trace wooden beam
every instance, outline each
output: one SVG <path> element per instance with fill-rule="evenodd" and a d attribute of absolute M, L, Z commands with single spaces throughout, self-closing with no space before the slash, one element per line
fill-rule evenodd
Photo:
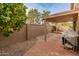
<path fill-rule="evenodd" d="M 70 11 L 68 11 L 55 14 L 43 17 L 44 21 L 45 20 L 49 18 L 54 18 L 67 15 L 71 15 L 75 14 L 79 12 L 79 10 L 74 10 L 76 11 L 72 10 Z"/>
<path fill-rule="evenodd" d="M 62 22 L 68 22 L 73 21 L 72 18 L 73 20 L 73 15 L 65 15 L 67 16 L 63 16 L 51 18 L 50 18 L 45 21 L 57 23 Z"/>

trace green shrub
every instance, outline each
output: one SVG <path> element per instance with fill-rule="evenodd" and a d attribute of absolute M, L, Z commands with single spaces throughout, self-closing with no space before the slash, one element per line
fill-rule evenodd
<path fill-rule="evenodd" d="M 21 30 L 19 29 L 25 24 L 26 18 L 26 8 L 24 4 L 20 3 L 0 3 L 0 32 L 3 32 L 5 36 L 8 36 L 12 33 L 17 30 Z"/>

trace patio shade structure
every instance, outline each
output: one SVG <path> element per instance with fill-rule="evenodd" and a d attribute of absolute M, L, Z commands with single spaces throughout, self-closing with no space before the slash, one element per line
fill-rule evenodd
<path fill-rule="evenodd" d="M 77 20 L 77 18 L 79 11 L 77 9 L 76 11 L 70 10 L 72 11 L 63 12 L 51 15 L 44 17 L 42 18 L 45 20 L 49 22 L 59 23 L 60 22 L 66 22 L 73 21 Z"/>
<path fill-rule="evenodd" d="M 62 22 L 68 22 L 72 21 L 73 23 L 74 30 L 78 31 L 79 33 L 79 23 L 78 25 L 79 21 L 79 9 L 77 10 L 72 10 L 68 11 L 55 14 L 43 17 L 44 21 L 45 19 L 47 23 L 48 22 L 59 23 Z"/>
<path fill-rule="evenodd" d="M 45 19 L 46 21 L 45 25 L 47 22 L 59 23 L 62 22 L 68 22 L 72 21 L 73 23 L 73 29 L 78 32 L 79 32 L 79 8 L 77 8 L 79 5 L 79 4 L 71 4 L 71 10 L 59 13 L 50 15 L 48 16 L 43 17 L 44 21 Z M 47 29 L 46 30 L 47 32 Z M 46 36 L 45 35 L 45 37 L 46 37 Z M 46 39 L 45 38 L 45 40 L 46 40 Z"/>
<path fill-rule="evenodd" d="M 51 22 L 64 22 L 73 21 L 74 17 L 76 19 L 78 17 L 79 9 L 79 3 L 72 3 L 70 4 L 71 6 L 69 11 L 67 11 L 58 13 L 47 16 L 43 17 L 44 20 Z M 75 21 L 75 20 L 74 19 L 74 21 Z"/>

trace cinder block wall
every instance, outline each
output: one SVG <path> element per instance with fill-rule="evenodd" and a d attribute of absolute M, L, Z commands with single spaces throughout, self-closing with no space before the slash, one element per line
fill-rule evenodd
<path fill-rule="evenodd" d="M 45 32 L 44 28 L 45 30 L 45 26 L 43 25 L 38 25 L 32 24 L 28 24 L 27 27 L 27 32 L 28 30 L 27 36 L 28 34 L 28 39 L 31 39 L 29 40 L 33 39 L 37 38 L 36 37 L 44 34 Z"/>
<path fill-rule="evenodd" d="M 7 47 L 9 45 L 16 44 L 14 43 L 21 42 L 27 40 L 32 40 L 36 38 L 37 36 L 44 35 L 46 33 L 45 29 L 46 29 L 45 25 L 40 25 L 30 24 L 26 24 L 28 25 L 24 25 L 22 29 L 19 31 L 17 31 L 12 34 L 8 37 L 3 36 L 2 32 L 1 34 L 0 32 L 0 47 Z M 48 30 L 51 28 L 48 26 L 47 25 L 47 29 L 48 31 L 46 32 L 51 32 L 51 30 Z"/>
<path fill-rule="evenodd" d="M 43 35 L 46 33 L 46 27 L 47 29 L 47 33 L 51 32 L 51 27 L 47 25 L 46 24 L 47 27 L 44 26 L 46 25 L 40 25 L 32 24 L 28 24 L 27 26 L 27 30 L 28 32 L 27 33 L 28 37 L 27 35 L 28 39 L 32 40 L 31 39 L 33 40 L 34 39 L 38 36 Z"/>
<path fill-rule="evenodd" d="M 51 33 L 52 31 L 52 26 L 51 26 L 48 24 L 46 24 L 47 28 L 47 33 Z"/>
<path fill-rule="evenodd" d="M 7 45 L 15 44 L 17 42 L 21 42 L 25 40 L 26 40 L 26 25 L 24 25 L 24 27 L 19 31 L 17 31 L 12 34 L 8 37 L 3 36 L 2 32 L 1 34 L 0 32 L 0 47 L 9 46 Z"/>

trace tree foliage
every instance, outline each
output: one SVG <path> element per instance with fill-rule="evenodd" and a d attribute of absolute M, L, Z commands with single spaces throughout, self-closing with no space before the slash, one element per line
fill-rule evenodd
<path fill-rule="evenodd" d="M 23 25 L 24 23 L 25 25 L 26 17 L 26 6 L 25 8 L 24 4 L 20 3 L 0 3 L 0 32 L 3 32 L 5 36 L 8 36 L 12 33 L 17 30 L 21 30 L 20 29 Z"/>
<path fill-rule="evenodd" d="M 51 13 L 48 11 L 43 10 L 43 12 L 39 12 L 38 9 L 31 9 L 30 11 L 29 9 L 28 16 L 29 19 L 27 20 L 29 20 L 31 24 L 35 22 L 35 23 L 40 24 L 41 21 L 39 21 L 43 18 L 41 17 L 47 16 Z"/>
<path fill-rule="evenodd" d="M 28 14 L 28 17 L 30 21 L 30 23 L 31 23 L 35 22 L 33 21 L 37 19 L 37 21 L 40 15 L 40 11 L 39 13 L 37 9 L 31 9 Z"/>
<path fill-rule="evenodd" d="M 43 10 L 42 16 L 47 16 L 51 13 L 48 11 Z"/>

